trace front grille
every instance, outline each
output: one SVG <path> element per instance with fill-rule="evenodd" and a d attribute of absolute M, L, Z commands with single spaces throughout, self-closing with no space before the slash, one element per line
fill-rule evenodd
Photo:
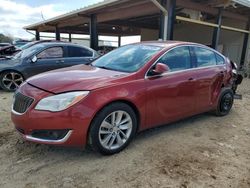
<path fill-rule="evenodd" d="M 17 92 L 14 97 L 14 101 L 13 108 L 14 111 L 20 113 L 25 113 L 27 110 L 31 105 L 34 101 L 35 100 L 31 98 L 22 94 L 19 92 Z"/>

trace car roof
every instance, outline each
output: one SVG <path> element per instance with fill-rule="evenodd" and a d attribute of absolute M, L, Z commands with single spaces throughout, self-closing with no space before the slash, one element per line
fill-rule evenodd
<path fill-rule="evenodd" d="M 206 46 L 201 44 L 191 42 L 179 41 L 147 41 L 138 43 L 139 44 L 150 45 L 157 46 L 165 48 L 169 48 L 174 46 L 183 45 L 193 45 Z"/>
<path fill-rule="evenodd" d="M 138 44 L 150 45 L 157 46 L 167 49 L 171 49 L 171 48 L 183 45 L 193 45 L 201 47 L 208 49 L 209 49 L 214 52 L 218 54 L 224 58 L 225 58 L 227 57 L 223 55 L 223 54 L 212 48 L 207 46 L 208 45 L 206 45 L 192 42 L 178 41 L 147 41 L 143 42 L 137 43 Z"/>

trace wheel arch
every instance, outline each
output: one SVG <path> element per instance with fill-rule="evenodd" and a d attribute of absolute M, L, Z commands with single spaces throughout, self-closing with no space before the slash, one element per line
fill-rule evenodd
<path fill-rule="evenodd" d="M 0 75 L 6 72 L 10 72 L 13 71 L 22 75 L 23 78 L 26 79 L 23 73 L 17 70 L 13 69 L 4 69 L 6 70 L 1 70 L 0 73 Z"/>
<path fill-rule="evenodd" d="M 132 108 L 135 113 L 137 119 L 137 123 L 136 132 L 138 132 L 140 127 L 141 121 L 141 115 L 137 106 L 132 102 L 128 100 L 124 99 L 115 99 L 117 100 L 110 101 L 101 106 L 94 115 L 90 123 L 90 126 L 88 127 L 87 134 L 87 144 L 89 140 L 90 129 L 92 124 L 92 123 L 94 119 L 102 109 L 109 105 L 116 103 L 122 103 L 126 104 Z"/>

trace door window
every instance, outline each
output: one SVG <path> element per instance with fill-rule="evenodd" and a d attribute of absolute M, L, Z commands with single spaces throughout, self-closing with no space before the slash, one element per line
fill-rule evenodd
<path fill-rule="evenodd" d="M 68 46 L 68 57 L 91 57 L 93 56 L 93 52 L 87 49 L 79 47 L 70 46 L 69 48 Z"/>
<path fill-rule="evenodd" d="M 217 65 L 220 65 L 225 64 L 225 61 L 223 57 L 217 54 L 216 55 Z"/>
<path fill-rule="evenodd" d="M 171 72 L 183 70 L 190 69 L 191 67 L 191 58 L 190 54 L 189 47 L 185 46 L 186 47 L 179 47 L 172 50 L 171 50 L 164 55 L 158 62 L 158 63 L 162 63 L 166 64 L 169 68 Z"/>
<path fill-rule="evenodd" d="M 63 56 L 63 51 L 62 47 L 52 47 L 47 49 L 46 49 L 38 54 L 37 57 L 39 59 L 45 59 L 58 58 L 62 58 Z"/>
<path fill-rule="evenodd" d="M 193 48 L 196 55 L 196 63 L 197 67 L 203 67 L 212 66 L 217 64 L 215 53 L 213 51 L 203 48 L 199 47 L 195 47 Z"/>

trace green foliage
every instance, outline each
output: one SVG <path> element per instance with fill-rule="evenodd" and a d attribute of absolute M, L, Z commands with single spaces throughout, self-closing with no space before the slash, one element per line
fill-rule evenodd
<path fill-rule="evenodd" d="M 0 43 L 12 43 L 13 39 L 11 37 L 7 36 L 5 36 L 5 35 L 0 33 Z"/>

